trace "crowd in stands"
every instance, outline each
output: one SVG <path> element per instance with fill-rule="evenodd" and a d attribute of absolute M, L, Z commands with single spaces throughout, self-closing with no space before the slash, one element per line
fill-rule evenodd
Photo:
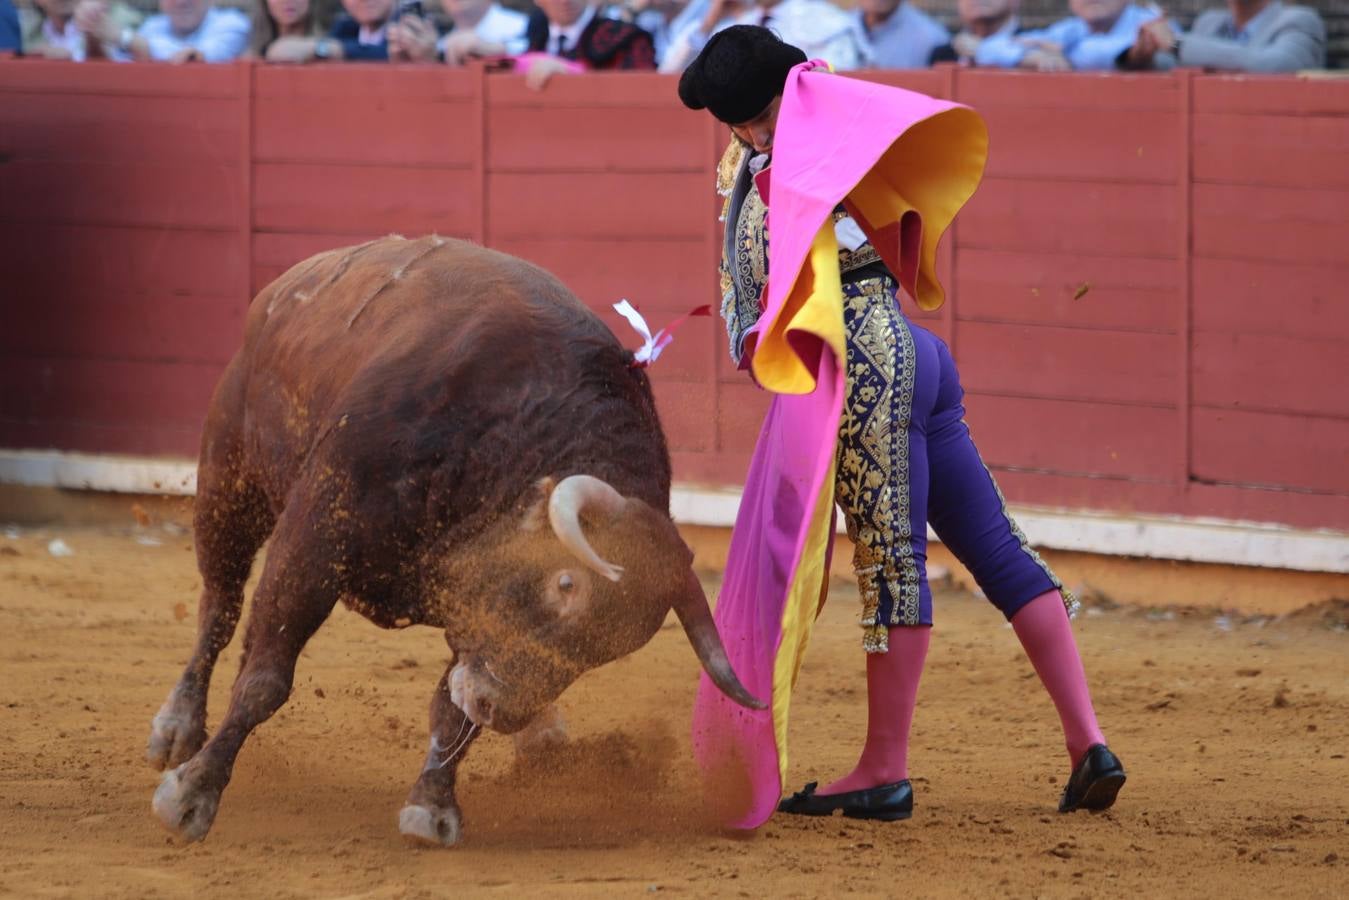
<path fill-rule="evenodd" d="M 557 74 L 593 70 L 652 70 L 680 73 L 715 32 L 735 24 L 761 24 L 839 70 L 866 68 L 920 68 L 944 61 L 979 67 L 1049 71 L 1167 70 L 1177 66 L 1241 72 L 1290 72 L 1326 66 L 1326 28 L 1316 10 L 1278 0 L 1231 0 L 1200 15 L 1185 31 L 1160 7 L 1126 0 L 1066 0 L 1068 16 L 1041 30 L 1021 27 L 1017 0 L 958 0 L 960 26 L 956 34 L 908 0 L 859 0 L 848 10 L 825 0 L 630 0 L 618 5 L 579 0 L 508 1 L 512 9 L 495 0 L 442 0 L 433 13 L 418 0 L 341 0 L 342 12 L 333 22 L 320 22 L 315 0 L 256 0 L 251 15 L 207 0 L 158 0 L 158 13 L 145 17 L 119 0 L 30 0 L 31 6 L 16 10 L 13 0 L 0 0 L 0 52 L 77 61 L 100 58 L 118 61 L 222 62 L 249 57 L 276 63 L 320 63 L 326 61 L 415 62 L 456 66 L 477 60 L 523 72 L 536 88 Z"/>

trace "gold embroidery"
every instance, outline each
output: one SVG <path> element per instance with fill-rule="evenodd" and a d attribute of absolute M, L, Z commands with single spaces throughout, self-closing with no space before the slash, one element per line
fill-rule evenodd
<path fill-rule="evenodd" d="M 867 544 L 858 540 L 854 522 L 849 517 L 848 522 L 849 535 L 854 544 L 854 556 L 853 563 L 857 578 L 862 608 L 860 623 L 863 628 L 863 646 L 866 653 L 888 652 L 888 626 L 879 621 L 880 588 L 879 577 L 883 567 L 882 555 Z"/>
<path fill-rule="evenodd" d="M 730 197 L 745 156 L 745 148 L 740 142 L 733 140 L 724 153 L 718 165 L 716 187 L 718 194 L 724 198 L 719 220 L 725 224 L 729 213 Z M 733 285 L 730 262 L 723 251 L 719 268 L 720 286 L 723 299 L 722 309 L 724 317 L 731 301 L 730 295 Z M 733 227 L 729 223 L 724 227 Z"/>
<path fill-rule="evenodd" d="M 717 191 L 719 195 L 727 199 L 727 205 L 737 179 L 748 148 L 741 142 L 733 138 L 723 154 L 717 168 Z M 723 214 L 723 221 L 727 211 L 724 205 Z"/>
<path fill-rule="evenodd" d="M 1065 588 L 1060 580 L 1035 549 L 1030 546 L 1024 534 L 1008 511 L 1006 501 L 992 473 L 985 464 L 985 470 L 992 484 L 1000 505 L 1003 516 L 1007 522 L 1013 535 L 1018 541 L 1023 552 L 1044 571 L 1055 588 L 1059 590 L 1067 613 L 1070 619 L 1075 617 L 1081 606 L 1080 602 L 1072 591 Z"/>
<path fill-rule="evenodd" d="M 760 300 L 767 278 L 767 249 L 769 237 L 766 224 L 767 210 L 756 188 L 750 184 L 735 214 L 735 221 L 727 223 L 731 240 L 722 260 L 721 271 L 723 291 L 721 313 L 726 326 L 731 357 L 739 365 L 742 336 L 756 323 L 761 313 Z"/>
<path fill-rule="evenodd" d="M 741 298 L 740 304 L 742 313 L 752 313 L 751 323 L 757 318 L 759 310 L 759 297 L 767 278 L 767 246 L 769 235 L 767 228 L 767 210 L 757 189 L 750 187 L 741 206 L 735 231 L 733 273 L 736 288 Z M 752 303 L 754 309 L 746 309 Z"/>
<path fill-rule="evenodd" d="M 839 250 L 839 260 L 840 272 L 844 274 L 881 261 L 880 255 L 869 242 L 852 251 L 840 245 Z M 848 212 L 842 208 L 838 208 L 833 215 L 833 221 L 836 223 L 849 216 Z"/>
<path fill-rule="evenodd" d="M 863 603 L 864 646 L 868 652 L 885 652 L 888 647 L 888 625 L 918 625 L 921 617 L 921 581 L 913 552 L 909 474 L 909 428 L 912 415 L 915 363 L 913 338 L 889 291 L 889 279 L 866 279 L 845 289 L 845 321 L 848 327 L 847 391 L 840 431 L 840 454 L 836 490 L 854 545 L 854 563 Z M 892 600 L 888 622 L 879 619 L 883 594 Z"/>

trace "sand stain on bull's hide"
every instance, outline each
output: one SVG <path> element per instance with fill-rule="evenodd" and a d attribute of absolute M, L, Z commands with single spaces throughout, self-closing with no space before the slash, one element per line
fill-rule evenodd
<path fill-rule="evenodd" d="M 684 744 L 676 738 L 670 723 L 656 720 L 601 734 L 574 738 L 565 745 L 516 759 L 506 771 L 462 783 L 459 794 L 466 821 L 465 845 L 475 847 L 527 847 L 533 849 L 628 847 L 645 841 L 717 831 L 703 804 L 698 776 Z"/>

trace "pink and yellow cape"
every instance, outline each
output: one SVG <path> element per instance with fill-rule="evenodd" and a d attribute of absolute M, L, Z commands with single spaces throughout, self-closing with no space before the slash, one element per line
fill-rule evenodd
<path fill-rule="evenodd" d="M 786 780 L 789 702 L 820 602 L 832 532 L 836 444 L 846 384 L 843 302 L 832 211 L 843 202 L 904 289 L 924 309 L 936 309 L 945 299 L 935 274 L 937 242 L 982 178 L 988 139 L 982 120 L 969 108 L 908 91 L 810 70 L 816 63 L 804 63 L 789 72 L 776 127 L 771 177 L 769 274 L 765 311 L 754 331 L 752 371 L 759 384 L 774 394 L 747 476 L 715 618 L 734 668 L 751 693 L 770 700 L 770 709 L 755 712 L 734 704 L 703 675 L 694 710 L 693 746 L 710 792 L 727 825 L 756 828 L 773 814 Z"/>

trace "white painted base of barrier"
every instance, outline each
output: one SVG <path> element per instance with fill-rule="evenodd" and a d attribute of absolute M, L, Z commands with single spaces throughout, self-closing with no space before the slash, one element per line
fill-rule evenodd
<path fill-rule="evenodd" d="M 1325 530 L 1300 530 L 1274 524 L 1165 516 L 1128 515 L 1015 506 L 1010 509 L 1029 541 L 1036 547 L 1103 554 L 1349 574 L 1349 534 Z M 196 487 L 196 462 L 43 451 L 0 450 L 0 482 L 30 486 L 150 494 L 193 495 Z M 740 501 L 739 490 L 676 484 L 670 509 L 676 521 L 683 524 L 719 527 L 733 526 Z"/>
<path fill-rule="evenodd" d="M 0 482 L 27 486 L 132 493 L 176 495 L 194 495 L 196 490 L 196 462 L 191 460 L 101 455 L 50 451 L 0 450 Z"/>

